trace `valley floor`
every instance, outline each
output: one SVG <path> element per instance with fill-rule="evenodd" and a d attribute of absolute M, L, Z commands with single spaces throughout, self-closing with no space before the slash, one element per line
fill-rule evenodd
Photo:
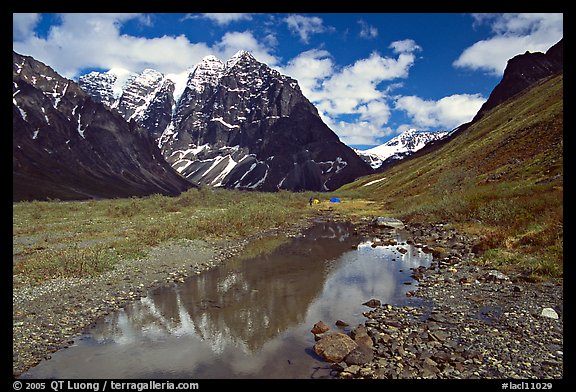
<path fill-rule="evenodd" d="M 412 307 L 393 307 L 385 304 L 365 314 L 368 318 L 365 324 L 372 339 L 374 358 L 361 365 L 334 364 L 334 376 L 342 378 L 554 378 L 563 378 L 563 279 L 543 283 L 525 282 L 521 276 L 505 275 L 475 264 L 472 249 L 475 238 L 465 237 L 446 225 L 409 225 L 410 241 L 433 251 L 434 261 L 431 267 L 415 270 L 413 276 L 420 282 L 410 294 L 418 301 Z M 151 288 L 181 282 L 187 275 L 198 274 L 223 262 L 240 251 L 252 239 L 266 235 L 269 231 L 239 240 L 202 241 L 181 239 L 156 246 L 144 258 L 118 261 L 115 268 L 94 277 L 51 279 L 39 284 L 29 284 L 18 275 L 14 275 L 13 304 L 13 374 L 17 376 L 57 350 L 69 345 L 72 339 L 97 319 L 145 295 Z M 372 225 L 370 219 L 364 218 L 358 227 L 360 234 L 384 239 L 386 234 Z M 289 236 L 299 234 L 309 222 L 303 221 L 287 229 L 275 229 Z M 316 212 L 327 219 L 339 219 L 338 214 L 329 209 Z M 554 319 L 542 315 L 543 308 L 551 308 L 558 318 Z"/>

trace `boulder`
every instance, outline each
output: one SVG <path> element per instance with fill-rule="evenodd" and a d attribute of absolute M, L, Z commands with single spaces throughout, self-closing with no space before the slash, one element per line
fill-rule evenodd
<path fill-rule="evenodd" d="M 315 353 L 321 357 L 326 361 L 336 363 L 340 362 L 353 350 L 359 345 L 347 335 L 342 333 L 337 332 L 325 336 L 315 343 L 313 348 Z"/>
<path fill-rule="evenodd" d="M 373 222 L 374 226 L 387 228 L 400 229 L 404 229 L 405 227 L 404 223 L 401 221 L 397 219 L 389 217 L 376 217 Z"/>
<path fill-rule="evenodd" d="M 351 331 L 350 335 L 358 345 L 362 345 L 371 348 L 375 345 L 372 339 L 368 334 L 367 328 L 364 325 L 360 324 L 355 328 Z"/>
<path fill-rule="evenodd" d="M 365 345 L 360 345 L 355 348 L 344 358 L 344 362 L 348 365 L 362 365 L 371 362 L 374 357 L 374 354 L 372 348 Z"/>
<path fill-rule="evenodd" d="M 341 320 L 337 320 L 335 323 L 336 326 L 340 328 L 343 328 L 349 326 L 349 324 Z"/>

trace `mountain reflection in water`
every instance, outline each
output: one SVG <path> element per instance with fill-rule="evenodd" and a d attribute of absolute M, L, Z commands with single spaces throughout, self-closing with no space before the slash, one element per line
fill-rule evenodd
<path fill-rule="evenodd" d="M 86 378 L 99 377 L 186 378 L 310 378 L 315 367 L 327 365 L 308 352 L 314 343 L 310 329 L 315 322 L 322 320 L 333 327 L 336 320 L 341 319 L 353 326 L 365 321 L 361 313 L 369 309 L 360 304 L 372 298 L 378 298 L 384 303 L 398 304 L 405 301 L 405 292 L 413 287 L 402 284 L 411 278 L 409 268 L 430 264 L 431 257 L 408 245 L 398 245 L 408 250 L 405 255 L 397 251 L 397 246 L 372 248 L 371 244 L 352 234 L 352 225 L 330 222 L 315 225 L 301 236 L 284 243 L 272 252 L 248 258 L 238 257 L 217 268 L 189 278 L 184 284 L 156 289 L 147 296 L 102 319 L 69 349 L 60 351 L 23 376 L 38 377 Z"/>

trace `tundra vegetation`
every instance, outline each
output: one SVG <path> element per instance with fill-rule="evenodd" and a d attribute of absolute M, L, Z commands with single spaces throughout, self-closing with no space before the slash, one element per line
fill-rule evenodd
<path fill-rule="evenodd" d="M 144 256 L 150 248 L 169 240 L 190 239 L 216 240 L 223 239 L 237 239 L 275 228 L 285 227 L 301 220 L 306 214 L 307 201 L 310 195 L 287 192 L 271 193 L 247 192 L 204 188 L 191 189 L 176 197 L 165 196 L 157 194 L 148 197 L 83 201 L 43 201 L 21 202 L 13 204 L 14 274 L 24 274 L 34 281 L 40 282 L 53 277 L 88 276 L 102 272 L 113 267 L 120 258 L 136 258 Z"/>

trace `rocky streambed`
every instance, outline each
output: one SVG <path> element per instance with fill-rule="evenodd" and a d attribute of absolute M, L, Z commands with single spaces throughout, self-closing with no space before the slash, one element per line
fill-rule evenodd
<path fill-rule="evenodd" d="M 371 239 L 372 247 L 391 246 L 402 254 L 406 247 L 397 241 L 397 230 L 403 230 L 405 241 L 433 255 L 432 264 L 411 269 L 413 280 L 403 282 L 409 289 L 402 307 L 379 302 L 378 297 L 357 306 L 365 308 L 365 322 L 359 326 L 348 326 L 338 320 L 324 320 L 327 325 L 336 325 L 331 330 L 315 329 L 317 340 L 316 353 L 329 361 L 332 376 L 338 378 L 448 378 L 459 379 L 480 378 L 563 379 L 563 281 L 548 283 L 529 283 L 520 276 L 509 276 L 474 265 L 476 239 L 464 236 L 444 224 L 409 225 L 380 218 L 357 226 L 353 234 Z M 181 283 L 187 275 L 201 273 L 223 262 L 242 249 L 250 240 L 246 239 L 229 243 L 209 243 L 202 241 L 183 241 L 165 244 L 152 250 L 144 260 L 123 260 L 114 270 L 93 278 L 52 280 L 40 285 L 31 285 L 16 276 L 13 292 L 13 373 L 17 376 L 53 352 L 70 344 L 72 338 L 97 319 L 145 295 L 154 287 Z M 305 225 L 280 234 L 291 236 L 301 233 Z"/>
<path fill-rule="evenodd" d="M 376 299 L 363 304 L 370 307 L 363 315 L 368 319 L 349 333 L 326 331 L 317 335 L 316 352 L 332 363 L 333 376 L 341 378 L 377 378 L 390 379 L 433 378 L 456 379 L 490 378 L 537 379 L 563 379 L 563 282 L 531 283 L 519 276 L 507 276 L 499 272 L 482 268 L 472 262 L 475 239 L 462 236 L 453 229 L 447 229 L 441 224 L 407 226 L 408 242 L 434 253 L 432 265 L 414 269 L 412 275 L 418 282 L 418 288 L 408 292 L 412 305 L 396 306 L 381 303 Z M 389 229 L 375 224 L 359 228 L 359 234 L 374 236 L 375 243 L 390 244 Z M 332 342 L 323 339 L 331 335 Z"/>

